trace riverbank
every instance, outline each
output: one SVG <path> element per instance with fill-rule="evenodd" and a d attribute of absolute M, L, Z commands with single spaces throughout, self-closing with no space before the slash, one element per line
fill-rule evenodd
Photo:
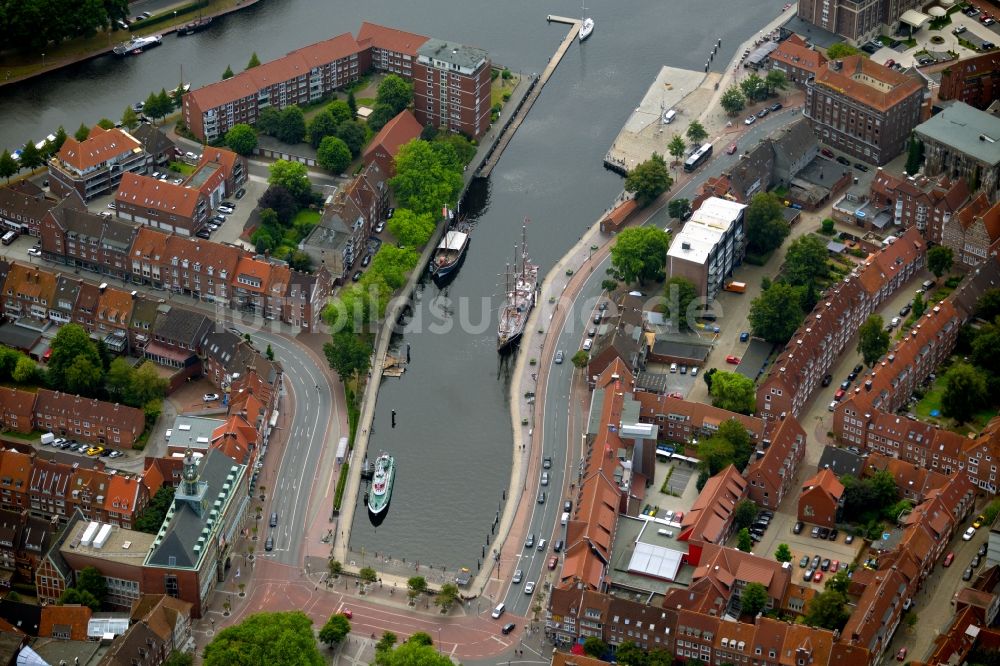
<path fill-rule="evenodd" d="M 4 73 L 0 80 L 0 87 L 20 82 L 82 62 L 109 54 L 116 44 L 126 41 L 132 36 L 165 35 L 170 34 L 193 20 L 195 12 L 181 13 L 181 9 L 191 6 L 189 2 L 181 2 L 163 9 L 154 16 L 170 16 L 147 27 L 142 27 L 134 32 L 119 30 L 107 30 L 85 39 L 70 40 L 57 46 L 50 45 L 48 50 L 39 54 L 10 53 L 0 56 L 0 72 Z M 255 5 L 262 0 L 210 0 L 207 7 L 198 12 L 196 16 L 203 18 L 217 18 Z"/>

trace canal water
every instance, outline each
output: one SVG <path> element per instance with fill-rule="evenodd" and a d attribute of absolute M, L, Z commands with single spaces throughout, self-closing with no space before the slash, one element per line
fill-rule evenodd
<path fill-rule="evenodd" d="M 588 11 L 597 23 L 591 40 L 570 49 L 486 184 L 465 207 L 476 225 L 464 267 L 445 291 L 450 302 L 442 303 L 442 290 L 429 282 L 418 292 L 415 310 L 400 344 L 410 344 L 411 361 L 401 379 L 386 379 L 380 392 L 369 451 L 389 450 L 397 459 L 396 480 L 389 514 L 377 529 L 369 522 L 363 502 L 359 502 L 350 547 L 448 568 L 475 565 L 509 479 L 512 435 L 508 405 L 508 367 L 499 362 L 495 347 L 495 331 L 504 271 L 527 216 L 530 253 L 544 272 L 580 237 L 622 189 L 621 178 L 602 169 L 603 155 L 662 64 L 700 70 L 717 38 L 724 40 L 715 70 L 727 63 L 735 47 L 779 12 L 783 0 L 703 0 L 695 4 L 678 0 L 590 1 Z M 547 14 L 577 16 L 581 9 L 573 0 L 491 2 L 484 0 L 371 1 L 361 4 L 339 0 L 263 0 L 257 6 L 215 22 L 208 31 L 187 38 L 165 37 L 163 46 L 130 59 L 98 58 L 37 80 L 0 89 L 0 147 L 20 146 L 29 138 L 39 139 L 61 124 L 71 133 L 81 122 L 118 117 L 126 106 L 163 87 L 174 87 L 181 74 L 196 87 L 218 79 L 228 64 L 240 70 L 255 49 L 262 61 L 342 32 L 356 32 L 364 20 L 486 48 L 496 62 L 525 73 L 540 72 L 566 32 L 567 26 L 544 21 Z M 396 410 L 396 428 L 391 428 L 391 410 Z"/>

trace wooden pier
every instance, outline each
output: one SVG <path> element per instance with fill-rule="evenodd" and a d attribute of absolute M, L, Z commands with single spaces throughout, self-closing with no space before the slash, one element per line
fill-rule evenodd
<path fill-rule="evenodd" d="M 384 376 L 395 377 L 401 377 L 405 370 L 405 362 L 404 360 L 388 354 L 385 359 L 382 375 Z"/>
<path fill-rule="evenodd" d="M 485 178 L 490 175 L 516 131 L 525 118 L 527 113 L 540 94 L 543 87 L 557 67 L 563 57 L 578 36 L 581 23 L 581 19 L 576 19 L 552 15 L 547 15 L 547 22 L 570 24 L 571 28 L 541 74 L 532 81 L 530 89 L 506 124 L 487 158 L 480 166 L 475 175 Z"/>

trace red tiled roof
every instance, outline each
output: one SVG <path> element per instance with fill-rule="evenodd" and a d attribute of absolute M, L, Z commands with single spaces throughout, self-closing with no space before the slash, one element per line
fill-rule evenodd
<path fill-rule="evenodd" d="M 806 46 L 805 41 L 797 35 L 793 35 L 780 44 L 776 50 L 771 53 L 770 57 L 772 61 L 782 62 L 794 67 L 815 72 L 822 65 L 827 62 L 827 58 L 822 54 Z"/>
<path fill-rule="evenodd" d="M 839 60 L 830 61 L 820 68 L 815 79 L 816 83 L 835 90 L 856 101 L 881 111 L 886 111 L 913 94 L 923 89 L 922 82 L 872 61 L 868 58 L 860 55 L 852 55 Z M 871 79 L 887 87 L 887 90 L 865 83 L 863 79 Z"/>
<path fill-rule="evenodd" d="M 190 219 L 194 217 L 201 194 L 198 190 L 182 185 L 177 185 L 142 175 L 127 172 L 122 175 L 120 186 L 115 196 L 116 202 L 139 206 Z"/>
<path fill-rule="evenodd" d="M 137 506 L 141 500 L 141 480 L 138 476 L 117 474 L 110 477 L 104 501 L 104 510 L 110 512 L 116 512 L 124 514 L 132 514 L 139 510 Z"/>
<path fill-rule="evenodd" d="M 424 36 L 395 29 L 364 21 L 359 31 L 357 41 L 361 48 L 375 47 L 409 55 L 416 56 L 418 50 L 429 38 Z"/>
<path fill-rule="evenodd" d="M 165 236 L 165 242 L 162 255 L 164 263 L 170 262 L 175 256 L 179 263 L 188 262 L 193 271 L 194 264 L 200 264 L 202 272 L 207 272 L 207 267 L 212 267 L 215 276 L 222 279 L 223 270 L 227 272 L 225 279 L 231 279 L 235 268 L 239 262 L 243 253 L 241 249 L 234 246 L 200 239 L 157 232 Z"/>
<path fill-rule="evenodd" d="M 115 128 L 106 130 L 98 126 L 94 126 L 86 140 L 81 142 L 69 135 L 58 153 L 58 159 L 80 171 L 98 166 L 110 159 L 127 152 L 142 151 L 141 143 L 125 131 Z"/>
<path fill-rule="evenodd" d="M 234 152 L 225 148 L 213 147 L 205 147 L 198 165 L 199 169 L 208 164 L 213 163 L 221 166 L 226 178 L 231 178 L 235 165 L 240 157 Z"/>
<path fill-rule="evenodd" d="M 677 539 L 684 541 L 704 541 L 717 544 L 724 535 L 736 505 L 746 494 L 747 483 L 733 464 L 707 480 L 703 489 L 689 511 L 684 515 L 681 532 Z"/>
<path fill-rule="evenodd" d="M 824 469 L 803 483 L 803 492 L 814 487 L 819 487 L 827 494 L 836 501 L 843 495 L 845 489 L 843 485 L 832 471 L 828 469 Z"/>
<path fill-rule="evenodd" d="M 140 226 L 131 248 L 131 256 L 135 259 L 145 259 L 156 264 L 163 258 L 167 256 L 166 249 L 168 234 L 146 226 Z"/>
<path fill-rule="evenodd" d="M 271 275 L 271 264 L 250 257 L 242 256 L 239 261 L 234 274 L 232 280 L 239 288 L 260 293 L 266 293 Z M 261 282 L 259 287 L 250 285 L 244 282 L 236 282 L 240 276 L 246 276 L 255 278 Z"/>
<path fill-rule="evenodd" d="M 388 122 L 373 138 L 364 153 L 364 161 L 368 161 L 373 152 L 380 148 L 394 159 L 400 147 L 412 140 L 421 137 L 422 127 L 413 114 L 408 110 L 403 110 Z"/>
<path fill-rule="evenodd" d="M 54 632 L 60 639 L 64 631 L 69 630 L 69 640 L 80 641 L 87 640 L 87 630 L 89 621 L 92 616 L 92 610 L 86 605 L 51 605 L 42 607 L 38 633 L 38 637 L 53 637 Z"/>
<path fill-rule="evenodd" d="M 350 32 L 289 52 L 288 56 L 301 56 L 310 68 L 319 67 L 350 56 L 362 50 Z"/>

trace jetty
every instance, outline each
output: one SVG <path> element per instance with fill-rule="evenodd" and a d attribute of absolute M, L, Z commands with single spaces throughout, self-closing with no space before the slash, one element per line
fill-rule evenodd
<path fill-rule="evenodd" d="M 382 375 L 390 377 L 401 377 L 405 370 L 405 360 L 391 355 L 386 355 L 383 367 Z"/>
<path fill-rule="evenodd" d="M 547 22 L 570 24 L 571 28 L 544 69 L 541 75 L 535 75 L 526 94 L 501 130 L 500 134 L 492 149 L 485 157 L 476 172 L 476 176 L 486 178 L 490 175 L 516 131 L 520 126 L 530 109 L 539 96 L 543 87 L 577 37 L 582 20 L 552 15 L 547 15 Z"/>

